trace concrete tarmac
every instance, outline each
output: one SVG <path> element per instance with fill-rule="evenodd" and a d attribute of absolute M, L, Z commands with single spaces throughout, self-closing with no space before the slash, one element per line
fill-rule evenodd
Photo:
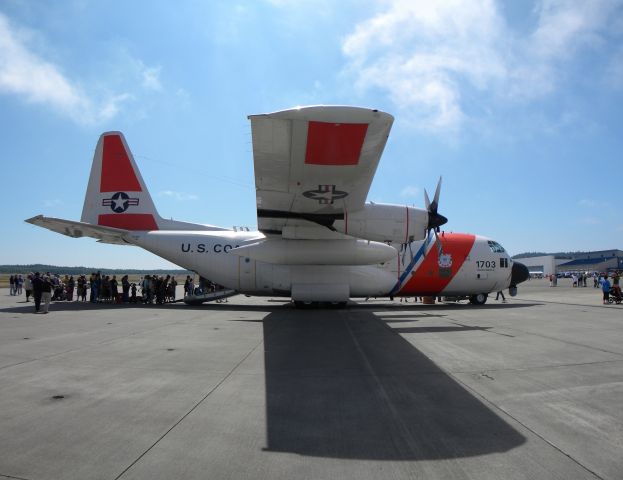
<path fill-rule="evenodd" d="M 518 297 L 477 307 L 464 304 L 425 305 L 385 300 L 358 301 L 343 310 L 296 310 L 281 300 L 235 296 L 226 303 L 190 307 L 183 304 L 123 306 L 54 302 L 48 315 L 34 314 L 33 305 L 0 289 L 0 478 L 29 479 L 338 479 L 623 479 L 623 306 L 603 306 L 598 288 L 573 288 L 564 281 L 552 289 L 545 280 L 532 280 L 521 286 Z"/>

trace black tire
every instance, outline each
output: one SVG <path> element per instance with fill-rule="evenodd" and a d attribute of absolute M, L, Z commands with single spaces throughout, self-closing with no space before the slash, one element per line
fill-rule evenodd
<path fill-rule="evenodd" d="M 484 293 L 480 293 L 478 294 L 472 295 L 469 300 L 471 304 L 476 305 L 482 305 L 486 303 L 488 296 L 489 295 Z"/>
<path fill-rule="evenodd" d="M 295 308 L 300 309 L 307 309 L 318 308 L 319 304 L 318 302 L 314 302 L 302 301 L 298 300 L 300 301 L 293 301 Z"/>

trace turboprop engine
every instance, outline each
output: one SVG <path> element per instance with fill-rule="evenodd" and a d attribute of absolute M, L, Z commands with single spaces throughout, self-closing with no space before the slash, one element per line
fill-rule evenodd
<path fill-rule="evenodd" d="M 437 232 L 440 226 L 447 223 L 447 218 L 437 212 L 438 208 L 442 178 L 440 178 L 437 185 L 433 201 L 431 202 L 425 189 L 424 196 L 426 209 L 422 209 L 399 205 L 367 203 L 363 209 L 350 214 L 346 212 L 343 220 L 336 220 L 332 226 L 338 232 L 352 236 L 373 241 L 388 242 L 404 244 L 426 238 L 429 231 Z"/>
<path fill-rule="evenodd" d="M 344 220 L 336 220 L 333 225 L 336 231 L 355 237 L 368 240 L 382 242 L 405 243 L 426 238 L 429 221 L 429 216 L 427 210 L 401 205 L 367 203 L 362 210 L 350 213 L 344 215 Z"/>

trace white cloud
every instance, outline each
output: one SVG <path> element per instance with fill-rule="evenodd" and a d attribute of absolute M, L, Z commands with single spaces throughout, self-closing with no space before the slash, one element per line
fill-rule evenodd
<path fill-rule="evenodd" d="M 167 197 L 172 198 L 179 201 L 187 201 L 200 199 L 197 195 L 189 193 L 167 190 L 158 193 L 159 196 L 163 196 Z"/>
<path fill-rule="evenodd" d="M 90 124 L 102 122 L 108 120 L 118 113 L 121 103 L 132 97 L 127 94 L 113 96 L 99 103 L 94 102 L 78 85 L 70 81 L 63 73 L 61 68 L 54 64 L 47 61 L 28 49 L 19 32 L 11 26 L 6 16 L 0 13 L 0 93 L 13 94 L 23 97 L 31 103 L 44 104 L 50 106 L 62 114 L 68 116 L 78 123 Z"/>
<path fill-rule="evenodd" d="M 608 207 L 611 205 L 607 202 L 597 201 L 593 199 L 589 199 L 585 198 L 586 199 L 581 199 L 578 203 L 578 205 L 585 207 L 592 208 L 603 208 Z"/>
<path fill-rule="evenodd" d="M 619 48 L 618 50 L 611 60 L 606 70 L 605 76 L 606 84 L 611 88 L 618 90 L 623 90 L 623 48 Z"/>
<path fill-rule="evenodd" d="M 60 206 L 64 204 L 64 202 L 60 199 L 56 198 L 54 199 L 48 199 L 44 200 L 44 207 L 48 208 Z"/>
<path fill-rule="evenodd" d="M 162 85 L 160 81 L 161 66 L 151 68 L 144 66 L 141 61 L 142 68 L 142 72 L 141 72 L 143 80 L 142 85 L 149 90 L 160 91 L 162 90 Z"/>
<path fill-rule="evenodd" d="M 421 191 L 419 187 L 409 185 L 405 187 L 401 190 L 400 195 L 403 197 L 415 197 L 420 195 Z"/>
<path fill-rule="evenodd" d="M 457 129 L 466 117 L 461 106 L 461 91 L 459 83 L 465 81 L 479 89 L 487 88 L 490 82 L 507 74 L 498 49 L 504 46 L 502 22 L 493 3 L 486 0 L 456 0 L 429 2 L 425 0 L 397 0 L 387 3 L 389 7 L 386 11 L 358 25 L 353 33 L 346 38 L 343 44 L 343 52 L 349 59 L 347 70 L 356 76 L 356 86 L 360 89 L 379 88 L 387 91 L 392 101 L 398 106 L 410 110 L 418 126 L 435 130 Z"/>
<path fill-rule="evenodd" d="M 602 220 L 598 218 L 594 217 L 584 217 L 579 219 L 579 223 L 583 224 L 584 225 L 600 225 L 602 222 Z"/>
<path fill-rule="evenodd" d="M 342 50 L 348 61 L 344 72 L 355 77 L 355 85 L 361 92 L 371 89 L 384 90 L 395 105 L 404 109 L 418 127 L 440 132 L 459 129 L 469 118 L 466 105 L 475 92 L 489 94 L 493 99 L 511 101 L 531 101 L 555 91 L 561 79 L 563 66 L 585 48 L 599 49 L 622 0 L 540 0 L 534 11 L 537 21 L 534 28 L 525 34 L 512 30 L 502 16 L 498 3 L 492 0 L 387 0 L 383 11 L 358 24 L 342 43 Z"/>

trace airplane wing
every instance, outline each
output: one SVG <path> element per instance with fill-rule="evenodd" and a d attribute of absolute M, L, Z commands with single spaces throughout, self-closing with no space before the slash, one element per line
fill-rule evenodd
<path fill-rule="evenodd" d="M 288 236 L 286 232 L 298 231 L 296 238 L 318 238 L 320 229 L 329 234 L 335 220 L 344 219 L 347 214 L 363 208 L 375 172 L 393 122 L 393 116 L 377 110 L 356 107 L 336 106 L 314 106 L 250 116 L 252 135 L 257 202 L 258 229 L 264 233 Z"/>
<path fill-rule="evenodd" d="M 24 221 L 74 238 L 87 237 L 94 238 L 103 243 L 118 244 L 127 245 L 132 243 L 125 241 L 125 236 L 131 232 L 117 228 L 88 224 L 88 223 L 72 221 L 50 217 L 46 217 L 42 215 L 38 215 Z"/>

